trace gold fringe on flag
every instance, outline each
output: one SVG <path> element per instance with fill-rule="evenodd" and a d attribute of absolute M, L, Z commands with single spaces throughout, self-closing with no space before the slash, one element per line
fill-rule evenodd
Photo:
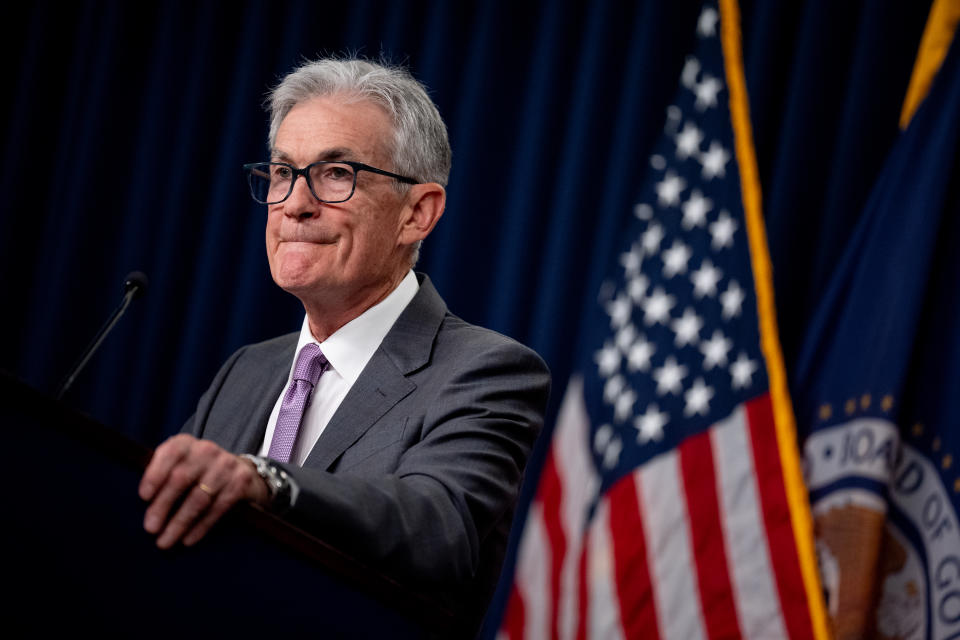
<path fill-rule="evenodd" d="M 739 6 L 736 0 L 720 0 L 721 26 L 721 39 L 725 65 L 736 154 L 740 173 L 743 202 L 756 293 L 762 351 L 766 360 L 777 439 L 795 542 L 814 635 L 817 640 L 828 640 L 830 634 L 815 555 L 813 523 L 805 485 L 802 474 L 795 422 L 778 335 L 771 267 L 762 212 L 761 192 L 750 119 L 748 97 L 742 59 Z"/>

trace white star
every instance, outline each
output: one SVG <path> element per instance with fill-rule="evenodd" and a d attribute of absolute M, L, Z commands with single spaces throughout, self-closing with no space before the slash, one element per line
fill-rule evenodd
<path fill-rule="evenodd" d="M 608 404 L 613 404 L 623 390 L 626 384 L 626 381 L 622 375 L 618 374 L 608 378 L 604 386 L 604 399 Z"/>
<path fill-rule="evenodd" d="M 606 378 L 617 372 L 620 364 L 621 354 L 615 345 L 608 341 L 605 343 L 603 348 L 595 352 L 594 360 L 598 367 L 599 376 Z"/>
<path fill-rule="evenodd" d="M 663 270 L 664 277 L 669 279 L 680 273 L 685 273 L 687 269 L 687 264 L 692 254 L 691 250 L 679 240 L 675 240 L 671 248 L 664 251 L 662 257 L 664 265 Z"/>
<path fill-rule="evenodd" d="M 604 424 L 599 427 L 594 436 L 594 450 L 599 453 L 606 448 L 614 434 L 612 427 L 608 424 Z"/>
<path fill-rule="evenodd" d="M 732 387 L 735 389 L 748 388 L 752 383 L 752 374 L 757 371 L 758 366 L 756 362 L 749 359 L 744 352 L 741 352 L 736 361 L 731 364 L 730 369 L 732 380 Z"/>
<path fill-rule="evenodd" d="M 638 430 L 637 441 L 640 445 L 653 440 L 660 441 L 663 436 L 663 428 L 668 422 L 669 415 L 664 412 L 659 412 L 659 407 L 655 404 L 650 404 L 644 414 L 636 417 L 634 421 L 634 426 Z"/>
<path fill-rule="evenodd" d="M 720 296 L 720 301 L 722 305 L 722 319 L 727 320 L 740 316 L 742 304 L 745 299 L 745 295 L 735 280 L 731 280 L 726 290 Z"/>
<path fill-rule="evenodd" d="M 661 396 L 669 392 L 678 395 L 682 389 L 682 380 L 687 374 L 687 368 L 683 365 L 679 365 L 673 356 L 669 356 L 666 360 L 663 367 L 655 369 L 652 374 L 657 383 L 657 394 Z"/>
<path fill-rule="evenodd" d="M 619 438 L 615 438 L 609 443 L 606 448 L 603 455 L 603 466 L 608 469 L 611 469 L 616 466 L 619 460 L 619 456 L 622 450 L 622 444 Z"/>
<path fill-rule="evenodd" d="M 722 209 L 717 220 L 709 225 L 709 231 L 712 237 L 712 248 L 716 251 L 733 245 L 733 236 L 738 226 L 737 222 L 731 217 L 727 211 Z"/>
<path fill-rule="evenodd" d="M 639 219 L 643 220 L 647 220 L 651 219 L 653 215 L 653 211 L 652 207 L 648 204 L 642 203 L 638 203 L 634 208 L 634 215 Z"/>
<path fill-rule="evenodd" d="M 705 416 L 709 410 L 709 402 L 715 394 L 714 390 L 710 387 L 706 386 L 703 378 L 697 378 L 691 388 L 684 393 L 686 404 L 684 410 L 684 416 L 690 417 L 696 414 Z"/>
<path fill-rule="evenodd" d="M 704 357 L 703 368 L 708 371 L 712 369 L 716 366 L 725 366 L 727 363 L 727 355 L 732 347 L 732 341 L 724 336 L 720 330 L 715 330 L 712 337 L 701 344 L 700 349 Z"/>
<path fill-rule="evenodd" d="M 714 266 L 709 259 L 704 259 L 700 268 L 691 274 L 691 280 L 694 286 L 693 293 L 695 298 L 700 299 L 706 296 L 714 297 L 717 292 L 717 284 L 722 277 L 722 273 L 720 269 Z"/>
<path fill-rule="evenodd" d="M 644 312 L 644 321 L 646 325 L 651 326 L 657 323 L 664 324 L 669 317 L 670 310 L 675 306 L 675 297 L 664 292 L 663 288 L 657 286 L 652 295 L 644 300 L 641 305 Z"/>
<path fill-rule="evenodd" d="M 614 420 L 619 423 L 630 417 L 632 413 L 633 406 L 637 398 L 636 394 L 631 388 L 625 388 L 617 397 L 614 403 Z"/>
<path fill-rule="evenodd" d="M 725 177 L 725 165 L 730 159 L 730 155 L 719 142 L 713 140 L 707 152 L 700 154 L 699 159 L 702 166 L 702 175 L 704 179 L 709 180 L 715 177 Z"/>
<path fill-rule="evenodd" d="M 705 37 L 714 36 L 716 33 L 716 25 L 718 18 L 717 11 L 711 7 L 704 7 L 698 19 L 697 31 L 700 37 Z"/>
<path fill-rule="evenodd" d="M 667 163 L 665 158 L 659 154 L 653 154 L 650 159 L 650 163 L 653 168 L 659 171 L 665 168 Z"/>
<path fill-rule="evenodd" d="M 643 249 L 648 255 L 652 255 L 659 251 L 660 244 L 665 235 L 661 225 L 656 223 L 651 225 L 645 230 L 641 236 L 641 242 Z"/>
<path fill-rule="evenodd" d="M 675 345 L 680 348 L 689 344 L 696 344 L 699 340 L 699 332 L 703 326 L 703 321 L 699 318 L 691 307 L 687 307 L 684 312 L 682 317 L 675 320 L 671 323 L 671 327 L 675 333 Z"/>
<path fill-rule="evenodd" d="M 695 106 L 700 112 L 706 109 L 717 105 L 717 98 L 718 94 L 722 88 L 722 83 L 717 79 L 705 73 L 703 80 L 697 84 L 693 90 L 696 96 Z"/>
<path fill-rule="evenodd" d="M 643 298 L 649 285 L 649 279 L 641 273 L 631 278 L 627 286 L 628 294 L 633 301 L 635 303 L 639 304 Z"/>
<path fill-rule="evenodd" d="M 676 154 L 678 158 L 682 160 L 700 153 L 700 149 L 699 145 L 703 140 L 703 134 L 694 124 L 687 122 L 681 132 L 675 137 L 676 145 Z"/>
<path fill-rule="evenodd" d="M 628 296 L 621 292 L 614 300 L 609 301 L 606 305 L 606 310 L 611 319 L 611 328 L 621 328 L 629 321 L 632 310 L 632 304 Z"/>
<path fill-rule="evenodd" d="M 682 225 L 685 230 L 689 231 L 696 227 L 703 227 L 706 223 L 706 215 L 712 208 L 713 204 L 711 200 L 703 196 L 699 189 L 694 189 L 691 193 L 690 197 L 681 207 L 683 212 Z"/>
<path fill-rule="evenodd" d="M 655 189 L 657 193 L 660 206 L 674 206 L 680 203 L 680 195 L 686 186 L 685 179 L 668 170 L 663 180 L 655 184 Z"/>
<path fill-rule="evenodd" d="M 630 277 L 635 275 L 639 272 L 643 257 L 643 253 L 642 248 L 639 243 L 634 243 L 629 251 L 623 253 L 620 257 L 620 262 L 625 271 L 625 277 Z"/>
<path fill-rule="evenodd" d="M 687 56 L 681 75 L 681 83 L 689 89 L 693 89 L 696 84 L 698 75 L 700 71 L 700 65 L 698 60 L 692 56 Z"/>
<path fill-rule="evenodd" d="M 632 323 L 625 326 L 618 331 L 615 338 L 616 345 L 621 351 L 625 353 L 633 343 L 636 337 L 636 331 L 634 326 Z"/>
<path fill-rule="evenodd" d="M 651 358 L 656 349 L 655 344 L 646 340 L 644 335 L 640 334 L 627 353 L 627 367 L 630 372 L 643 371 L 648 371 L 651 364 Z"/>

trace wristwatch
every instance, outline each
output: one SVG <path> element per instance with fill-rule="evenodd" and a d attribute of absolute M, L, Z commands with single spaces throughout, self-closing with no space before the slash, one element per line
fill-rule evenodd
<path fill-rule="evenodd" d="M 288 474 L 271 460 L 267 458 L 250 454 L 242 454 L 240 457 L 249 461 L 254 465 L 257 473 L 267 486 L 268 492 L 268 504 L 271 510 L 282 512 L 291 507 L 291 480 Z"/>

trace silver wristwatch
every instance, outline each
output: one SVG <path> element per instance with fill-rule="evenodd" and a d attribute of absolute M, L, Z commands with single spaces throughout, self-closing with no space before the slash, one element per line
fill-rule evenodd
<path fill-rule="evenodd" d="M 250 454 L 242 454 L 240 457 L 253 463 L 258 474 L 265 483 L 269 494 L 269 505 L 272 510 L 282 512 L 291 506 L 291 480 L 288 474 L 271 460 L 267 458 Z"/>

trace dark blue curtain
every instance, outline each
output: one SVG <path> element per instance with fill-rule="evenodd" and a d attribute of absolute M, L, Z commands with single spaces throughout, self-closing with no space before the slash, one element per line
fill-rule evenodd
<path fill-rule="evenodd" d="M 0 291 L 4 304 L 0 366 L 40 388 L 53 390 L 120 296 L 120 283 L 128 270 L 143 269 L 151 278 L 150 294 L 135 305 L 71 392 L 68 401 L 145 443 L 155 443 L 183 423 L 219 364 L 238 346 L 298 328 L 300 305 L 270 283 L 263 248 L 263 212 L 246 195 L 239 164 L 264 157 L 266 120 L 260 103 L 267 88 L 305 56 L 350 52 L 404 62 L 428 85 L 449 126 L 455 157 L 446 215 L 425 246 L 421 263 L 456 314 L 516 337 L 541 352 L 555 373 L 554 409 L 573 362 L 581 310 L 591 303 L 611 240 L 629 211 L 651 142 L 659 131 L 693 32 L 698 4 L 665 2 L 436 2 L 266 3 L 208 3 L 39 2 L 6 8 L 2 29 L 9 93 L 3 104 L 0 239 Z M 891 141 L 929 4 L 894 2 L 747 3 L 742 7 L 745 56 L 786 358 L 792 363 L 810 311 L 838 257 Z"/>
<path fill-rule="evenodd" d="M 180 427 L 221 362 L 238 346 L 299 328 L 302 311 L 297 301 L 271 284 L 264 253 L 264 211 L 248 198 L 239 165 L 265 157 L 266 117 L 260 105 L 266 89 L 304 57 L 349 52 L 406 63 L 429 86 L 449 129 L 455 157 L 446 214 L 424 247 L 422 263 L 455 314 L 513 336 L 540 351 L 554 373 L 553 415 L 574 362 L 582 312 L 593 303 L 608 253 L 627 216 L 692 39 L 698 4 L 660 1 L 358 1 L 348 2 L 35 2 L 5 7 L 1 42 L 10 90 L 0 106 L 3 158 L 0 173 L 0 295 L 3 302 L 0 366 L 41 389 L 53 389 L 120 297 L 123 275 L 140 268 L 152 279 L 147 298 L 137 302 L 68 395 L 68 402 L 149 445 Z M 770 2 L 742 4 L 746 70 L 775 278 L 781 336 L 788 368 L 794 364 L 803 333 L 891 144 L 930 2 Z"/>

